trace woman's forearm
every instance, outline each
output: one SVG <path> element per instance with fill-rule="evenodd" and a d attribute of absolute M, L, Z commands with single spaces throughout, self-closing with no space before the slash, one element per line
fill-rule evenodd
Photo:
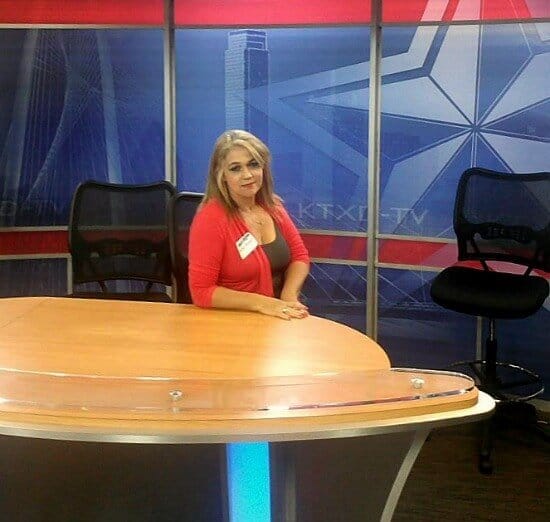
<path fill-rule="evenodd" d="M 217 308 L 250 311 L 257 312 L 266 315 L 274 316 L 288 320 L 294 318 L 303 318 L 308 316 L 307 307 L 296 300 L 285 300 L 254 293 L 233 290 L 222 287 L 216 287 L 212 296 L 212 307 Z"/>
<path fill-rule="evenodd" d="M 293 261 L 288 267 L 285 274 L 285 278 L 283 288 L 281 292 L 281 299 L 287 301 L 297 301 L 303 284 L 309 273 L 309 264 L 299 261 Z"/>
<path fill-rule="evenodd" d="M 218 286 L 214 291 L 212 295 L 212 307 L 217 308 L 252 311 L 256 312 L 260 312 L 267 306 L 273 306 L 273 302 L 279 300 L 259 294 L 234 290 Z"/>

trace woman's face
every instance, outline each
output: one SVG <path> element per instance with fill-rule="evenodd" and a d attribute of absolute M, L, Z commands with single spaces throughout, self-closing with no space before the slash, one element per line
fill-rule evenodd
<path fill-rule="evenodd" d="M 223 178 L 226 182 L 230 195 L 236 203 L 243 203 L 253 201 L 255 196 L 262 186 L 263 178 L 263 168 L 245 147 L 236 146 L 229 151 L 224 161 Z"/>

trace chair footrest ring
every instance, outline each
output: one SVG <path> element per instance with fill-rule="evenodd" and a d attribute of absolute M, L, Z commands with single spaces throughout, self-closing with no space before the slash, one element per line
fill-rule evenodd
<path fill-rule="evenodd" d="M 488 364 L 486 360 L 481 360 L 459 361 L 452 364 L 447 368 L 455 371 L 459 367 L 463 367 L 465 373 L 473 378 L 479 388 L 484 391 L 501 400 L 514 401 L 525 401 L 530 400 L 543 393 L 545 389 L 544 384 L 540 376 L 531 370 L 512 363 L 504 362 L 499 362 L 493 363 L 494 366 Z"/>

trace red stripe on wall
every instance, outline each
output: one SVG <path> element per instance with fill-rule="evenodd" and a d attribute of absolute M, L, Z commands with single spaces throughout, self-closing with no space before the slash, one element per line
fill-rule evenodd
<path fill-rule="evenodd" d="M 175 22 L 179 25 L 202 26 L 223 25 L 227 26 L 305 24 L 347 24 L 368 23 L 370 19 L 370 0 L 316 0 L 216 0 L 175 0 Z M 0 0 L 0 23 L 27 24 L 103 24 L 126 25 L 162 25 L 164 18 L 164 0 Z M 443 16 L 426 16 L 425 21 L 478 20 L 508 20 L 550 17 L 550 2 L 546 0 L 482 0 L 479 13 L 479 0 L 439 0 L 439 5 L 445 8 Z M 383 21 L 387 23 L 412 23 L 422 21 L 429 0 L 383 0 Z"/>
<path fill-rule="evenodd" d="M 457 249 L 455 243 L 447 243 L 394 239 L 385 239 L 379 241 L 379 262 L 383 263 L 416 266 L 445 267 L 454 264 L 457 259 Z M 358 237 L 340 236 L 328 234 L 308 234 L 306 230 L 302 235 L 305 244 L 309 251 L 311 257 L 355 261 L 366 261 L 367 255 L 367 242 L 365 237 Z"/>
<path fill-rule="evenodd" d="M 20 255 L 43 254 L 64 254 L 68 253 L 68 236 L 67 231 L 20 231 L 0 232 L 0 255 Z"/>
<path fill-rule="evenodd" d="M 355 261 L 366 261 L 366 238 L 362 237 L 339 236 L 328 234 L 309 234 L 306 232 L 302 232 L 302 237 L 311 257 L 318 258 L 324 258 Z"/>
<path fill-rule="evenodd" d="M 382 20 L 387 23 L 408 22 L 417 22 L 421 20 L 423 16 L 428 0 L 385 0 L 382 5 Z"/>
<path fill-rule="evenodd" d="M 29 24 L 103 24 L 126 25 L 162 25 L 164 20 L 164 0 L 25 0 L 0 0 L 0 23 Z"/>
<path fill-rule="evenodd" d="M 226 26 L 267 25 L 315 24 L 345 24 L 366 23 L 370 22 L 370 0 L 315 0 L 216 0 L 175 0 L 175 23 L 179 25 L 194 26 L 217 25 Z"/>
<path fill-rule="evenodd" d="M 379 262 L 386 263 L 409 265 L 417 266 L 444 267 L 449 266 L 455 263 L 457 259 L 457 248 L 455 243 L 438 243 L 426 241 L 416 241 L 392 239 L 385 239 L 380 241 L 379 246 Z"/>

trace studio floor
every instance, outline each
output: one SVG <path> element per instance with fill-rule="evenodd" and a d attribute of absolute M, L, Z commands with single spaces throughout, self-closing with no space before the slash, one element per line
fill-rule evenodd
<path fill-rule="evenodd" d="M 393 522 L 468 521 L 482 521 L 515 522 L 522 519 L 529 522 L 548 521 L 550 516 L 550 443 L 539 436 L 527 431 L 513 427 L 497 429 L 493 457 L 494 469 L 492 475 L 482 475 L 478 470 L 479 425 L 471 424 L 436 430 L 430 434 L 410 474 L 394 515 Z"/>

